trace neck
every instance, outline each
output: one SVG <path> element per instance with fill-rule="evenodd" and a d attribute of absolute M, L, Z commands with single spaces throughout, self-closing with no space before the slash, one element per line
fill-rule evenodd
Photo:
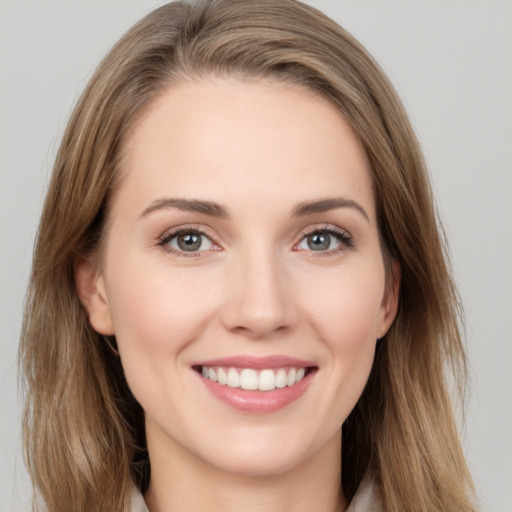
<path fill-rule="evenodd" d="M 150 512 L 201 512 L 205 510 L 231 512 L 243 510 L 247 512 L 287 512 L 291 509 L 295 512 L 340 512 L 345 510 L 346 504 L 341 488 L 341 435 L 335 435 L 321 450 L 292 468 L 279 474 L 265 475 L 246 475 L 222 470 L 194 456 L 178 446 L 173 446 L 172 452 L 160 450 L 154 455 L 149 445 L 151 465 L 151 478 L 150 485 L 145 497 Z"/>

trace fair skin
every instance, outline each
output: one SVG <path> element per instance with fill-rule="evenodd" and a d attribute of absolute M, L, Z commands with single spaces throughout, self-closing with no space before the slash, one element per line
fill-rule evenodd
<path fill-rule="evenodd" d="M 151 464 L 151 483 L 145 498 L 151 512 L 222 510 L 270 512 L 341 511 L 347 506 L 340 488 L 341 426 L 362 393 L 371 369 L 377 340 L 384 335 L 396 314 L 396 280 L 387 279 L 379 239 L 371 178 L 364 152 L 346 121 L 331 103 L 297 87 L 259 80 L 214 79 L 179 83 L 169 88 L 132 128 L 123 161 L 123 174 L 113 198 L 107 237 L 99 270 L 87 261 L 77 265 L 77 284 L 92 325 L 101 334 L 115 334 L 125 374 L 131 390 L 145 411 L 147 441 Z M 254 377 L 261 388 L 264 371 L 272 389 L 244 390 L 231 381 L 218 384 L 231 370 L 246 384 Z"/>

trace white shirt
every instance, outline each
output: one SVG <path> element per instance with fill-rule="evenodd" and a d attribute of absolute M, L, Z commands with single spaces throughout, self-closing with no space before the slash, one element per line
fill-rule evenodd
<path fill-rule="evenodd" d="M 381 501 L 374 485 L 369 480 L 365 478 L 361 483 L 349 507 L 346 512 L 382 512 L 382 506 Z M 131 512 L 149 512 L 142 495 L 134 486 L 132 493 L 132 499 Z"/>

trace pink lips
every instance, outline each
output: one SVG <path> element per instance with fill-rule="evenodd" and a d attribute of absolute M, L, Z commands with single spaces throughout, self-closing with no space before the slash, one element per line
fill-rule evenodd
<path fill-rule="evenodd" d="M 223 402 L 237 410 L 254 413 L 269 413 L 277 411 L 287 406 L 302 396 L 308 388 L 316 372 L 310 370 L 303 379 L 295 385 L 269 391 L 252 391 L 226 386 L 205 378 L 198 371 L 196 373 L 208 390 Z M 202 366 L 213 367 L 229 367 L 239 369 L 248 368 L 256 370 L 285 368 L 290 367 L 316 369 L 314 362 L 280 355 L 256 358 L 252 356 L 240 356 L 201 361 L 193 365 L 196 370 Z"/>
<path fill-rule="evenodd" d="M 215 366 L 224 367 L 251 368 L 256 370 L 261 369 L 272 369 L 284 367 L 312 367 L 316 366 L 314 362 L 280 355 L 261 357 L 242 355 L 231 357 L 221 358 L 210 360 L 197 362 L 193 366 L 206 366 L 211 367 Z"/>

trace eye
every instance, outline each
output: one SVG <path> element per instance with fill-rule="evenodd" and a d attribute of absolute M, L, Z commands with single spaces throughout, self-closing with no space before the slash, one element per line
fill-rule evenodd
<path fill-rule="evenodd" d="M 317 229 L 306 234 L 297 246 L 297 249 L 302 250 L 306 250 L 318 252 L 336 251 L 348 247 L 352 246 L 351 238 L 345 231 L 323 228 L 325 229 Z"/>
<path fill-rule="evenodd" d="M 161 240 L 160 244 L 166 248 L 179 253 L 185 252 L 190 253 L 211 250 L 214 246 L 213 242 L 205 234 L 195 230 L 183 230 L 178 232 L 168 234 Z"/>

